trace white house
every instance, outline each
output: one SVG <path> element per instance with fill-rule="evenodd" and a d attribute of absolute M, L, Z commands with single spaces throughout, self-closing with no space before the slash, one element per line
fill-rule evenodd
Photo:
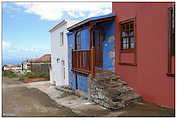
<path fill-rule="evenodd" d="M 17 65 L 7 65 L 3 66 L 3 70 L 9 70 L 14 72 L 17 73 L 22 71 L 22 66 L 19 64 L 15 64 Z"/>
<path fill-rule="evenodd" d="M 68 52 L 67 37 L 66 33 L 68 32 L 67 29 L 69 27 L 73 25 L 79 21 L 64 20 L 63 21 L 59 23 L 55 26 L 49 31 L 51 34 L 51 61 L 50 78 L 50 82 L 51 84 L 55 84 L 57 86 L 65 86 L 69 85 L 68 72 Z"/>
<path fill-rule="evenodd" d="M 31 63 L 27 60 L 26 60 L 22 62 L 21 67 L 22 65 L 22 70 L 25 72 L 31 72 Z"/>

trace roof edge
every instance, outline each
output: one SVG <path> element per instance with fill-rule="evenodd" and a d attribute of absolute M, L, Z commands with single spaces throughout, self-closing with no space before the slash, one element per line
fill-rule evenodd
<path fill-rule="evenodd" d="M 104 19 L 112 17 L 116 17 L 116 14 L 111 13 L 109 14 L 98 16 L 88 18 L 81 21 L 76 24 L 75 24 L 68 28 L 66 29 L 69 31 L 75 28 L 83 25 L 84 24 L 88 23 L 92 21 L 96 21 L 102 19 Z"/>
<path fill-rule="evenodd" d="M 60 27 L 66 23 L 68 22 L 65 20 L 64 20 L 60 22 L 47 32 L 52 32 L 56 30 L 56 29 Z"/>

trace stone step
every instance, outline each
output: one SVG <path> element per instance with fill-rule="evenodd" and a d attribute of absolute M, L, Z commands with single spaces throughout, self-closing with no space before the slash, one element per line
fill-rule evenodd
<path fill-rule="evenodd" d="M 128 95 L 114 97 L 111 98 L 112 103 L 116 104 L 117 103 L 121 103 L 128 104 L 135 101 L 140 101 L 141 100 L 141 96 L 137 94 L 132 92 L 133 93 L 126 94 Z"/>
<path fill-rule="evenodd" d="M 129 88 L 126 89 L 120 88 L 116 89 L 109 89 L 108 91 L 104 92 L 105 96 L 106 96 L 112 99 L 112 98 L 126 96 L 124 95 L 128 95 L 134 92 L 133 89 Z"/>
<path fill-rule="evenodd" d="M 100 80 L 98 79 L 97 81 L 96 79 L 91 82 L 96 84 L 94 85 L 105 87 L 119 87 L 125 85 L 129 85 L 125 82 L 120 80 L 121 79 L 113 80 L 104 80 L 106 79 L 102 80 L 104 79 Z"/>
<path fill-rule="evenodd" d="M 120 77 L 116 75 L 112 72 L 107 71 L 107 72 L 96 73 L 95 75 L 95 79 L 100 80 L 115 80 L 120 79 Z"/>
<path fill-rule="evenodd" d="M 102 82 L 106 83 L 113 82 L 118 82 L 120 79 L 117 77 L 110 77 L 102 78 L 100 77 L 98 78 L 95 77 L 91 79 L 96 82 Z"/>
<path fill-rule="evenodd" d="M 98 104 L 99 104 L 107 108 L 112 109 L 118 109 L 124 107 L 130 103 L 136 102 L 141 100 L 142 99 L 139 95 L 134 92 L 133 88 L 129 87 L 127 83 L 126 82 L 121 80 L 119 76 L 116 75 L 112 72 L 102 72 L 100 73 L 96 73 L 95 77 L 93 79 L 93 77 L 89 80 L 90 82 L 90 90 L 91 96 L 90 96 L 92 100 Z"/>
<path fill-rule="evenodd" d="M 106 85 L 108 87 L 121 87 L 126 85 L 128 84 L 120 81 L 115 81 L 117 82 L 111 82 L 103 84 Z"/>

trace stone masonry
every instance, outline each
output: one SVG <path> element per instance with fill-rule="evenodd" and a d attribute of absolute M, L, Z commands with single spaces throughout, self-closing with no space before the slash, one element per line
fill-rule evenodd
<path fill-rule="evenodd" d="M 118 109 L 122 108 L 131 103 L 137 102 L 142 100 L 142 98 L 138 94 L 133 91 L 133 89 L 128 86 L 126 82 L 120 80 L 120 77 L 114 74 L 113 72 L 108 71 L 106 72 L 96 73 L 95 77 L 94 78 L 90 77 L 89 83 L 90 87 L 90 95 L 89 99 L 94 102 L 104 107 L 114 110 L 114 109 Z"/>

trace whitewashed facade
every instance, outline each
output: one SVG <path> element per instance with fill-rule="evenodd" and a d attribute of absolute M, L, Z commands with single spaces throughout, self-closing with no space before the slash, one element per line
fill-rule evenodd
<path fill-rule="evenodd" d="M 69 85 L 68 72 L 68 53 L 67 36 L 67 28 L 73 25 L 79 21 L 64 20 L 58 24 L 50 30 L 51 36 L 51 60 L 50 77 L 50 82 L 51 84 L 55 84 L 57 86 L 65 86 Z"/>

